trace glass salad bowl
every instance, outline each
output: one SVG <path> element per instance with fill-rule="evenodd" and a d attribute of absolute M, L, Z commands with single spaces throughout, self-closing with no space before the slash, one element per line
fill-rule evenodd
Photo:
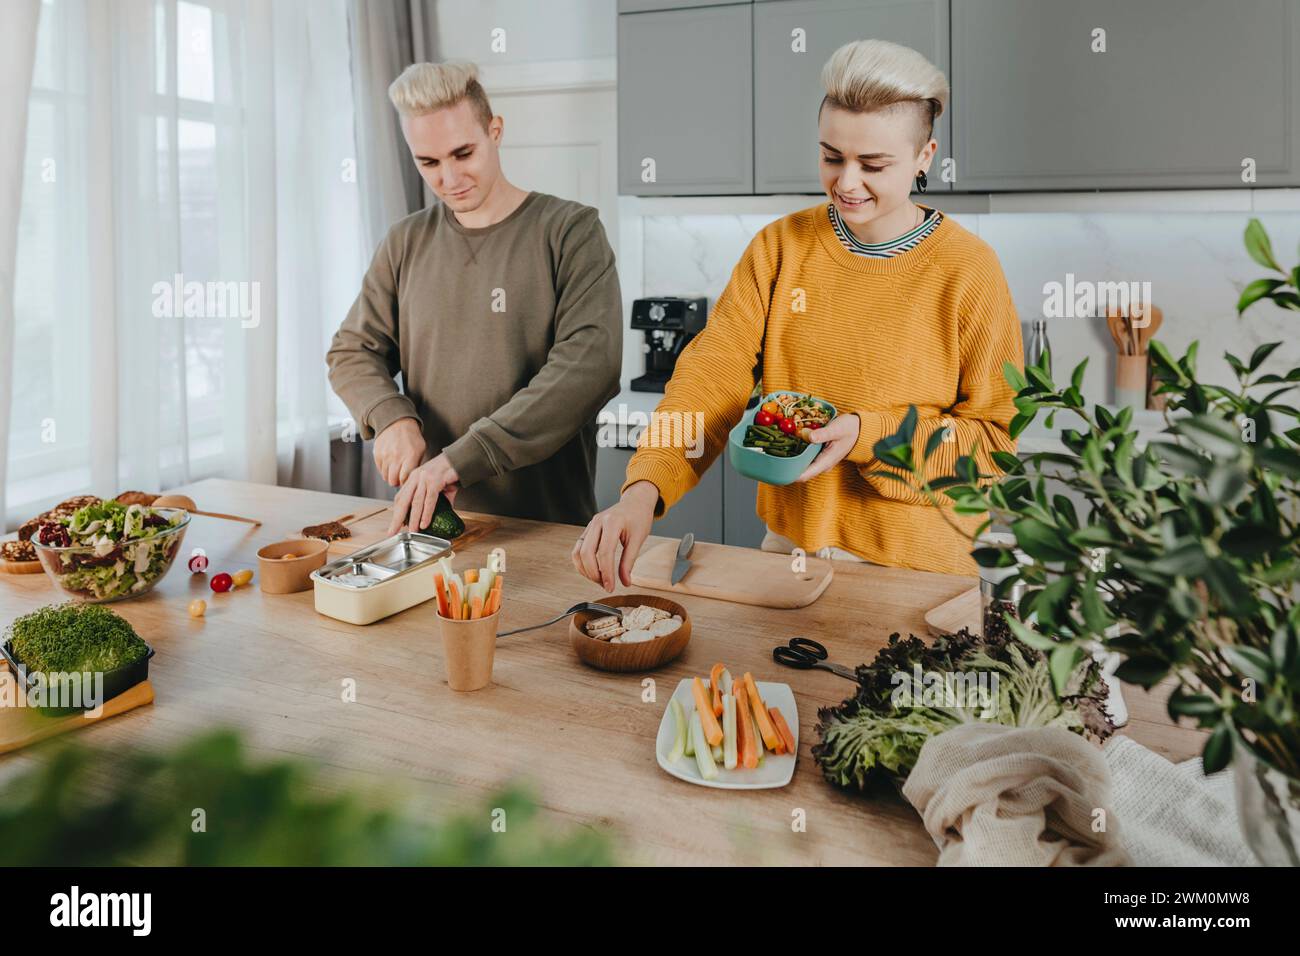
<path fill-rule="evenodd" d="M 107 603 L 139 596 L 150 591 L 168 571 L 181 547 L 190 519 L 190 514 L 182 509 L 156 508 L 147 511 L 165 518 L 168 522 L 140 536 L 102 541 L 98 543 L 62 546 L 41 543 L 34 534 L 31 541 L 48 578 L 73 600 L 88 603 Z"/>

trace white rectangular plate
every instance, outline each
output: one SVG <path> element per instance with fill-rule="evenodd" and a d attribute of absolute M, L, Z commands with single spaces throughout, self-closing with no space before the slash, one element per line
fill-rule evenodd
<path fill-rule="evenodd" d="M 795 753 L 778 755 L 767 753 L 761 765 L 754 769 L 727 770 L 719 764 L 718 777 L 706 781 L 700 774 L 694 757 L 683 757 L 675 762 L 669 762 L 668 756 L 675 742 L 675 728 L 670 704 L 666 704 L 656 740 L 656 754 L 659 765 L 669 774 L 693 784 L 720 789 L 762 789 L 783 787 L 791 781 L 795 768 L 799 736 L 798 715 L 792 690 L 787 684 L 757 681 L 756 686 L 766 705 L 780 709 L 795 739 Z M 688 715 L 694 710 L 691 679 L 682 679 L 673 695 Z"/>

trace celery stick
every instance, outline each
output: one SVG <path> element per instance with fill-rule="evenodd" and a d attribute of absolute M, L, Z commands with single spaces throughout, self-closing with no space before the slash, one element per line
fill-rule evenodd
<path fill-rule="evenodd" d="M 693 739 L 697 766 L 703 779 L 710 780 L 716 777 L 719 771 L 713 759 L 710 747 L 705 737 L 699 713 L 693 711 L 691 719 L 691 735 Z"/>
<path fill-rule="evenodd" d="M 691 718 L 696 717 L 693 706 L 683 709 L 683 718 L 686 724 L 687 728 L 684 750 L 685 757 L 695 757 L 694 740 L 689 730 Z"/>
<path fill-rule="evenodd" d="M 723 696 L 724 765 L 727 770 L 735 770 L 738 764 L 737 739 L 737 722 L 736 697 L 729 693 Z M 727 682 L 725 673 L 722 682 Z"/>
<path fill-rule="evenodd" d="M 684 754 L 688 732 L 688 724 L 682 707 L 678 699 L 674 698 L 670 702 L 670 712 L 674 720 L 675 732 L 675 738 L 673 746 L 666 759 L 671 763 L 681 759 Z"/>
<path fill-rule="evenodd" d="M 753 724 L 753 731 L 756 743 L 756 747 L 758 766 L 762 766 L 765 759 L 766 749 L 758 724 L 757 718 L 751 708 L 751 717 Z M 743 688 L 740 689 L 744 692 Z"/>
<path fill-rule="evenodd" d="M 720 683 L 723 694 L 730 694 L 734 693 L 733 688 L 733 679 L 729 671 L 725 667 L 720 676 Z"/>
<path fill-rule="evenodd" d="M 724 762 L 724 749 L 722 743 L 710 746 L 711 754 L 715 762 Z"/>

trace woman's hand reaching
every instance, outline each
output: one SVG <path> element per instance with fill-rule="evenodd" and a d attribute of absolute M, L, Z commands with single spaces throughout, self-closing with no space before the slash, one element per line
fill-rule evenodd
<path fill-rule="evenodd" d="M 631 587 L 631 571 L 641 547 L 650 533 L 660 490 L 651 482 L 643 480 L 630 485 L 623 493 L 619 502 L 594 516 L 575 544 L 572 553 L 573 566 L 580 574 L 611 592 L 620 580 L 625 587 Z M 621 544 L 621 558 L 618 549 Z"/>

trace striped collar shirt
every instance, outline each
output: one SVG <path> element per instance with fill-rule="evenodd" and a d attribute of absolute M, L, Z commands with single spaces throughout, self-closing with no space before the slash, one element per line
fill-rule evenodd
<path fill-rule="evenodd" d="M 924 207 L 925 217 L 921 223 L 907 232 L 895 238 L 882 243 L 864 243 L 855 236 L 845 223 L 833 203 L 828 203 L 829 216 L 835 233 L 841 242 L 849 251 L 865 257 L 878 258 L 888 258 L 910 250 L 932 233 L 942 219 L 942 214 L 936 209 Z"/>

